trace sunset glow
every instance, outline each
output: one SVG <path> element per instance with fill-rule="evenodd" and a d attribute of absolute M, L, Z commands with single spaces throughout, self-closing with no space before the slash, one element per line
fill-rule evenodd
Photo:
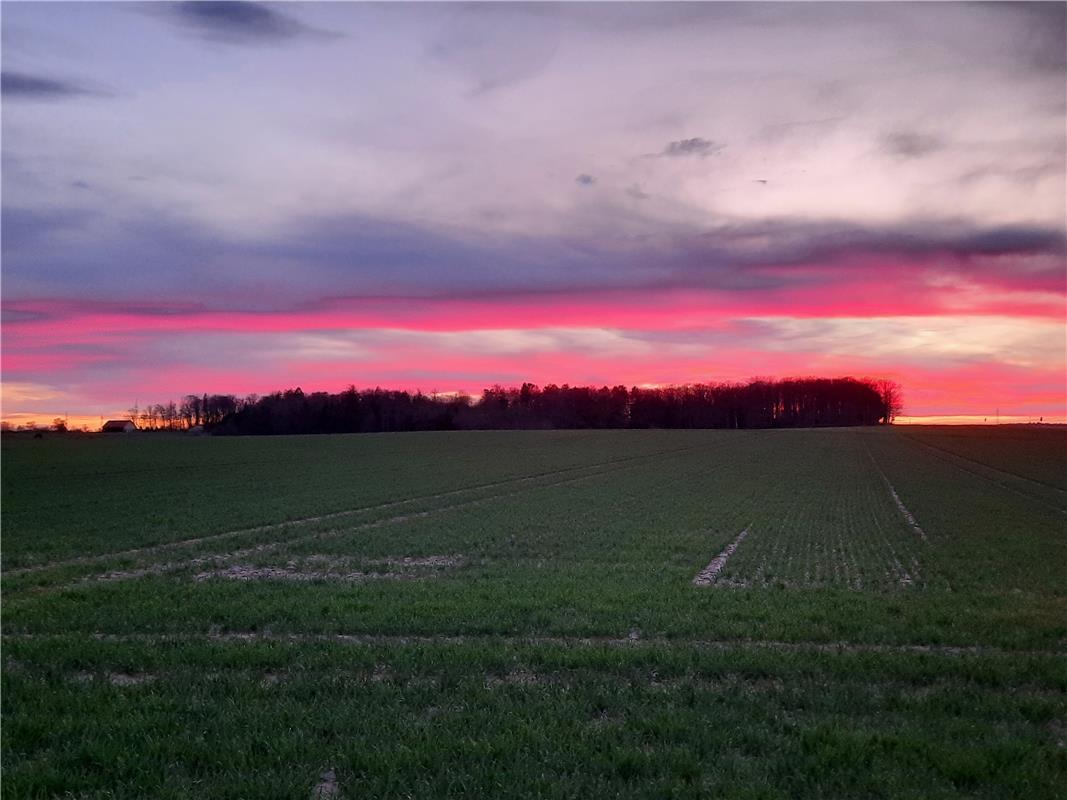
<path fill-rule="evenodd" d="M 264 17 L 205 18 L 182 4 L 5 4 L 3 16 L 3 419 L 15 425 L 69 415 L 73 425 L 94 427 L 132 406 L 202 393 L 261 394 L 290 387 L 336 392 L 349 385 L 474 394 L 493 384 L 669 384 L 810 375 L 886 377 L 902 384 L 906 422 L 1067 421 L 1067 304 L 1063 4 L 650 4 L 502 5 L 301 3 L 261 6 Z"/>

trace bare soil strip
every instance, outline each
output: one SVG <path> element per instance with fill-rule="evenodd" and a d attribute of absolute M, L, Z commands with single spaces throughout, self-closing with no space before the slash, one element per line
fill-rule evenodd
<path fill-rule="evenodd" d="M 137 686 L 155 681 L 158 675 L 145 673 L 137 673 L 105 672 L 101 677 L 113 686 L 122 687 Z M 92 683 L 97 677 L 92 672 L 80 671 L 71 675 L 71 680 L 76 683 Z"/>
<path fill-rule="evenodd" d="M 318 555 L 313 555 L 301 560 L 290 560 L 285 565 L 263 566 L 236 564 L 224 569 L 210 570 L 193 575 L 193 580 L 199 582 L 211 579 L 222 579 L 244 581 L 335 582 L 344 583 L 363 582 L 373 580 L 420 580 L 437 577 L 441 571 L 456 568 L 466 564 L 466 558 L 461 555 L 435 555 L 420 557 L 394 557 L 365 560 Z M 387 571 L 367 570 L 364 566 L 384 566 L 392 568 Z M 357 564 L 361 569 L 352 569 Z"/>
<path fill-rule="evenodd" d="M 320 776 L 319 783 L 313 788 L 311 796 L 313 800 L 330 800 L 338 796 L 338 785 L 334 769 L 327 769 L 322 772 Z"/>
<path fill-rule="evenodd" d="M 708 586 L 714 584 L 719 574 L 724 568 L 728 560 L 733 554 L 743 539 L 747 536 L 749 530 L 746 526 L 732 542 L 725 547 L 723 551 L 710 562 L 693 580 L 693 584 L 699 586 Z"/>
<path fill-rule="evenodd" d="M 412 579 L 414 576 L 393 572 L 371 572 L 353 571 L 344 573 L 327 571 L 308 571 L 279 567 L 256 567 L 249 565 L 234 565 L 225 569 L 207 571 L 199 573 L 193 577 L 194 581 L 200 582 L 211 579 L 221 579 L 241 581 L 331 582 L 351 583 L 385 579 L 389 580 Z"/>
<path fill-rule="evenodd" d="M 114 634 L 106 633 L 3 633 L 2 641 L 31 641 L 68 640 L 81 637 L 108 643 L 178 644 L 183 643 L 249 643 L 332 644 L 362 646 L 385 645 L 442 645 L 457 646 L 494 644 L 508 646 L 557 646 L 569 648 L 623 647 L 684 648 L 726 650 L 751 648 L 787 651 L 852 654 L 869 653 L 924 654 L 951 656 L 993 656 L 1014 657 L 1023 656 L 1067 658 L 1067 650 L 1018 650 L 982 645 L 884 644 L 841 641 L 829 642 L 740 639 L 640 638 L 600 636 L 579 637 L 567 636 L 469 634 L 455 635 L 335 633 L 331 634 L 291 634 L 255 631 L 251 632 L 213 632 L 165 634 L 143 633 Z"/>
<path fill-rule="evenodd" d="M 881 476 L 887 487 L 892 498 L 901 514 L 907 523 L 920 537 L 923 541 L 927 541 L 928 538 L 926 533 L 918 523 L 915 518 L 903 503 L 887 476 L 878 464 L 865 442 L 864 446 L 871 461 L 879 475 Z"/>
<path fill-rule="evenodd" d="M 8 577 L 31 574 L 51 569 L 92 564 L 113 559 L 152 554 L 169 550 L 232 537 L 275 530 L 289 526 L 306 525 L 372 511 L 388 509 L 421 501 L 441 499 L 477 490 L 522 483 L 572 472 L 613 466 L 641 459 L 649 459 L 695 449 L 691 447 L 684 447 L 582 465 L 468 486 L 452 490 L 364 506 L 258 526 L 230 530 L 208 535 L 124 550 L 60 560 L 32 566 L 6 570 L 2 573 Z"/>

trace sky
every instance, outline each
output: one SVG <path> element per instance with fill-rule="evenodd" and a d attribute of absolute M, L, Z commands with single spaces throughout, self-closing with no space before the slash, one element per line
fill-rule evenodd
<path fill-rule="evenodd" d="M 673 4 L 33 3 L 2 4 L 2 418 L 8 422 L 92 421 L 192 393 L 261 394 L 292 387 L 338 392 L 349 385 L 474 394 L 496 383 L 657 385 L 797 376 L 872 376 L 898 380 L 911 418 L 1065 420 L 1067 396 L 1067 62 L 1067 5 L 1060 3 Z"/>

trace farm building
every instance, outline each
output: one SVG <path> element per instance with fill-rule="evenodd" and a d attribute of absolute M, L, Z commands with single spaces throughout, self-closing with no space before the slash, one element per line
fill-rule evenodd
<path fill-rule="evenodd" d="M 137 427 L 131 420 L 108 420 L 102 427 L 101 431 L 105 433 L 127 433 L 137 431 Z"/>

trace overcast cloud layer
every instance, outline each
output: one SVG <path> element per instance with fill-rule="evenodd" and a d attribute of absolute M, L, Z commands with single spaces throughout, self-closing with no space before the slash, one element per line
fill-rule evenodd
<path fill-rule="evenodd" d="M 40 3 L 5 5 L 3 17 L 3 371 L 7 420 L 69 412 L 112 414 L 137 400 L 161 401 L 189 392 L 263 392 L 294 385 L 335 391 L 348 384 L 475 390 L 498 381 L 667 383 L 813 373 L 878 374 L 902 380 L 909 414 L 1065 414 L 1065 6 L 1061 4 L 452 4 Z"/>

